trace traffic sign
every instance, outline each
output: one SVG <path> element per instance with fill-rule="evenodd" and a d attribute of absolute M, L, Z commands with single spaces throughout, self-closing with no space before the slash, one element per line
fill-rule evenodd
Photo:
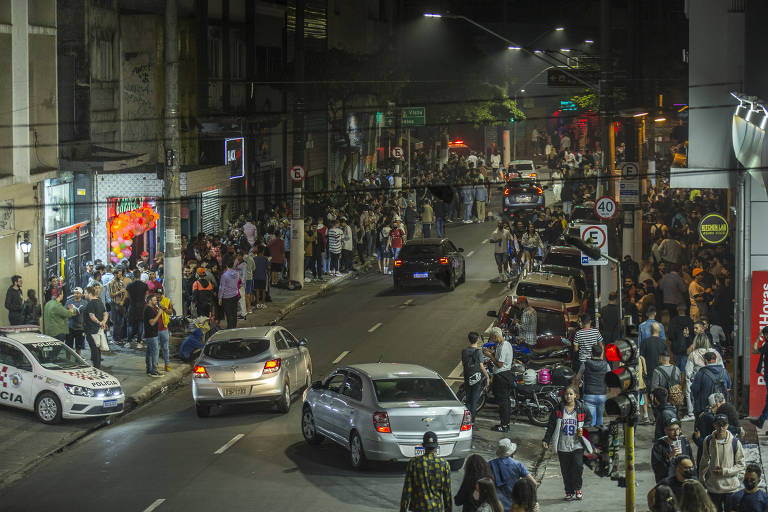
<path fill-rule="evenodd" d="M 396 146 L 391 149 L 391 153 L 393 158 L 401 159 L 404 157 L 404 153 L 403 148 L 399 146 Z"/>
<path fill-rule="evenodd" d="M 404 127 L 425 126 L 425 107 L 407 107 L 402 109 L 402 113 L 401 124 Z"/>
<path fill-rule="evenodd" d="M 608 254 L 607 229 L 606 225 L 580 225 L 580 233 L 581 239 L 587 244 L 599 249 L 602 254 Z M 581 252 L 581 265 L 608 265 L 608 260 L 604 258 L 596 260 Z"/>
<path fill-rule="evenodd" d="M 305 178 L 305 170 L 303 166 L 299 165 L 295 165 L 289 169 L 289 175 L 290 179 L 294 182 L 302 182 Z"/>
<path fill-rule="evenodd" d="M 622 177 L 620 185 L 619 198 L 622 203 L 633 204 L 639 204 L 639 191 L 640 187 L 639 178 L 639 165 L 635 162 L 623 162 L 621 165 L 621 173 Z"/>
<path fill-rule="evenodd" d="M 617 213 L 617 209 L 616 204 L 612 197 L 608 196 L 603 196 L 596 201 L 594 208 L 595 214 L 600 218 L 604 220 L 609 220 L 613 218 Z"/>

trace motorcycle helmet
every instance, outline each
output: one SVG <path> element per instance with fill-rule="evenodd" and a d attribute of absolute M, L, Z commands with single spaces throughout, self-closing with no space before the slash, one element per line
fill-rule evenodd
<path fill-rule="evenodd" d="M 524 372 L 523 377 L 523 383 L 526 385 L 532 385 L 536 383 L 537 375 L 535 370 L 531 369 L 528 369 Z"/>
<path fill-rule="evenodd" d="M 548 368 L 544 368 L 539 371 L 538 376 L 538 383 L 541 385 L 547 385 L 551 383 L 551 376 L 550 371 Z"/>

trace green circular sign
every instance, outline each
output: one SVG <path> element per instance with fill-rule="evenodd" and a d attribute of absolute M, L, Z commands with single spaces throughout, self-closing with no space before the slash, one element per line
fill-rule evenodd
<path fill-rule="evenodd" d="M 728 235 L 728 222 L 724 217 L 716 213 L 709 213 L 702 218 L 698 227 L 699 236 L 705 243 L 716 244 L 720 243 L 726 239 Z"/>

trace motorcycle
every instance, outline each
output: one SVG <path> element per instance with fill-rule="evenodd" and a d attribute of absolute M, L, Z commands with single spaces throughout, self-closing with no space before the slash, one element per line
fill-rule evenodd
<path fill-rule="evenodd" d="M 552 384 L 542 385 L 537 383 L 531 384 L 524 384 L 523 378 L 524 366 L 519 363 L 513 363 L 513 370 L 516 382 L 512 387 L 509 399 L 510 403 L 510 414 L 517 416 L 526 416 L 533 425 L 543 427 L 547 425 L 550 415 L 556 406 L 559 400 L 558 392 L 559 388 Z M 481 410 L 489 399 L 494 399 L 490 384 L 484 376 L 482 380 L 483 388 L 478 401 L 477 411 Z M 467 391 L 463 382 L 457 393 L 459 400 L 466 405 Z"/>

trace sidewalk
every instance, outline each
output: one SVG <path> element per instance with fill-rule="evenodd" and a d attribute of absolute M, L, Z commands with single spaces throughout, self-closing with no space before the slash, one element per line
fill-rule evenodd
<path fill-rule="evenodd" d="M 126 396 L 125 407 L 123 413 L 107 418 L 95 418 L 65 421 L 57 425 L 44 425 L 35 418 L 31 412 L 2 407 L 0 413 L 0 488 L 18 479 L 47 457 L 72 444 L 97 429 L 117 421 L 136 408 L 175 387 L 191 374 L 192 365 L 173 358 L 170 362 L 171 371 L 165 372 L 158 379 L 146 375 L 144 351 L 111 344 L 111 351 L 103 354 L 103 367 L 119 380 Z M 330 289 L 375 267 L 376 263 L 375 259 L 358 266 L 359 272 L 351 272 L 338 277 L 308 283 L 300 290 L 272 289 L 272 301 L 266 309 L 256 310 L 238 323 L 238 327 L 256 326 L 279 322 L 284 316 L 308 302 L 322 296 Z M 175 354 L 184 336 L 171 336 L 171 354 Z M 90 360 L 88 349 L 82 352 L 85 359 Z"/>

